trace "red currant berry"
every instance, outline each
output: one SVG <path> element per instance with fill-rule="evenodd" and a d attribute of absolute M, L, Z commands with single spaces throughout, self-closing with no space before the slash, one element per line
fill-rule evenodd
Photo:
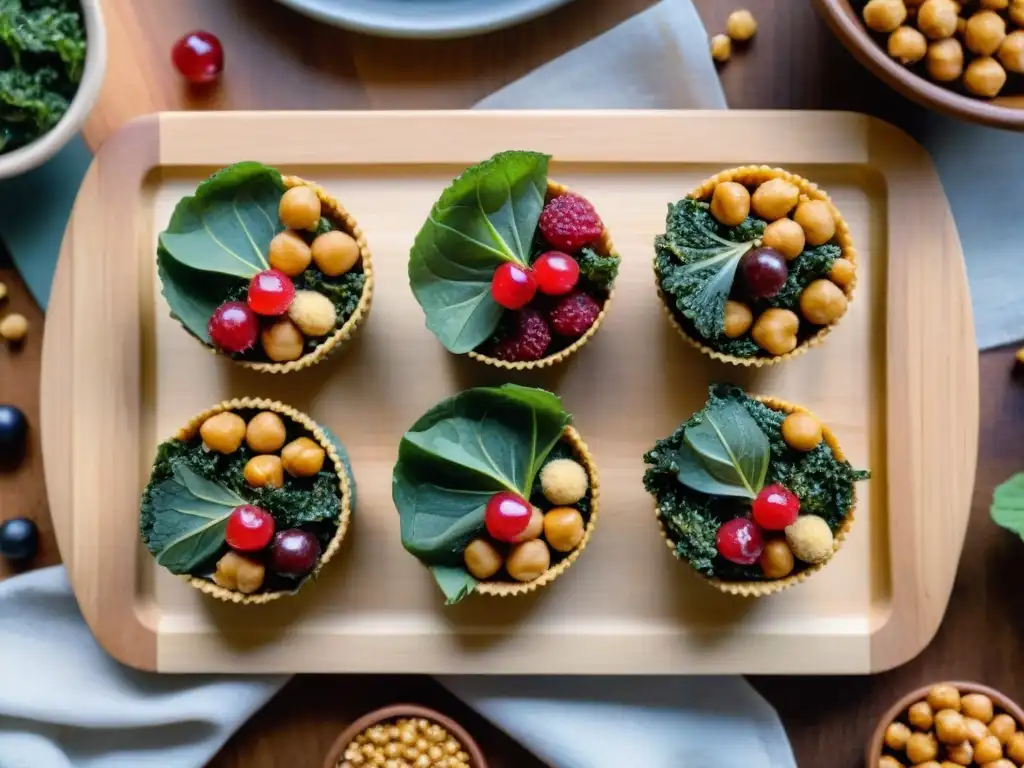
<path fill-rule="evenodd" d="M 746 518 L 736 518 L 721 525 L 717 533 L 717 550 L 722 557 L 734 563 L 745 565 L 750 565 L 758 561 L 763 550 L 764 544 L 760 529 L 750 520 Z"/>
<path fill-rule="evenodd" d="M 215 81 L 224 69 L 224 57 L 222 45 L 216 35 L 203 31 L 194 31 L 185 35 L 176 42 L 172 49 L 172 62 L 185 79 L 194 84 L 203 84 Z"/>
<path fill-rule="evenodd" d="M 262 550 L 269 545 L 274 534 L 275 528 L 274 518 L 266 511 L 258 507 L 250 505 L 244 505 L 236 508 L 232 513 L 228 521 L 225 534 L 226 542 L 232 549 L 243 552 L 254 552 Z"/>
<path fill-rule="evenodd" d="M 781 485 L 775 484 L 763 488 L 754 501 L 752 507 L 754 520 L 763 528 L 767 530 L 782 530 L 797 520 L 800 508 L 800 502 L 796 495 Z"/>
<path fill-rule="evenodd" d="M 519 310 L 532 300 L 536 292 L 536 283 L 532 273 L 520 265 L 505 261 L 496 271 L 492 279 L 491 288 L 492 297 L 501 306 L 507 309 L 514 310 Z"/>
<path fill-rule="evenodd" d="M 253 347 L 256 342 L 259 330 L 258 319 L 250 307 L 242 302 L 226 302 L 215 310 L 208 324 L 208 332 L 214 346 L 227 353 L 242 353 Z"/>
<path fill-rule="evenodd" d="M 485 511 L 485 525 L 490 536 L 499 541 L 514 543 L 517 538 L 529 524 L 532 514 L 532 507 L 526 500 L 517 494 L 510 492 L 498 492 L 488 501 Z"/>
<path fill-rule="evenodd" d="M 563 295 L 569 293 L 575 286 L 579 279 L 580 271 L 578 262 L 569 255 L 556 251 L 550 251 L 540 255 L 533 265 L 535 281 L 540 292 L 549 295 Z"/>
<path fill-rule="evenodd" d="M 275 316 L 280 315 L 287 311 L 295 295 L 295 289 L 294 285 L 288 276 L 276 269 L 270 269 L 255 275 L 250 282 L 247 299 L 249 307 L 259 315 Z"/>

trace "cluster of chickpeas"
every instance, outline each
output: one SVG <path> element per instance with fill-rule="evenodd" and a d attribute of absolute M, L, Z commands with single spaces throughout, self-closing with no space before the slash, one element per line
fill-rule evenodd
<path fill-rule="evenodd" d="M 863 10 L 863 18 L 869 30 L 888 35 L 887 49 L 890 56 L 908 66 L 924 61 L 924 68 L 930 78 L 941 83 L 961 81 L 965 89 L 976 97 L 991 98 L 997 96 L 1006 84 L 1009 73 L 1024 74 L 1024 31 L 1011 26 L 1024 27 L 1024 0 L 869 0 Z"/>
<path fill-rule="evenodd" d="M 503 557 L 500 543 L 485 537 L 476 538 L 468 544 L 463 554 L 466 569 L 478 580 L 488 580 L 504 568 L 510 577 L 521 582 L 530 582 L 540 577 L 551 566 L 552 550 L 558 553 L 569 553 L 579 545 L 585 534 L 585 523 L 582 513 L 575 505 L 587 495 L 589 480 L 585 467 L 571 459 L 556 459 L 545 465 L 540 474 L 541 489 L 546 499 L 555 506 L 545 513 L 535 505 L 529 523 Z"/>
<path fill-rule="evenodd" d="M 712 216 L 725 226 L 739 226 L 751 213 L 768 222 L 760 244 L 778 252 L 788 263 L 797 259 L 807 246 L 814 247 L 828 243 L 836 235 L 836 223 L 831 206 L 826 201 L 802 199 L 797 185 L 780 178 L 773 178 L 758 185 L 753 191 L 737 181 L 720 182 L 713 191 L 710 210 Z M 755 319 L 751 307 L 741 300 L 728 300 L 725 309 L 725 335 L 733 340 L 750 332 L 753 342 L 770 354 L 776 356 L 788 353 L 797 346 L 801 317 L 789 309 L 768 308 Z M 831 325 L 845 313 L 848 303 L 847 292 L 855 279 L 855 264 L 844 258 L 837 258 L 833 264 L 828 278 L 813 281 L 803 289 L 799 301 L 800 312 L 805 320 L 816 326 Z"/>
<path fill-rule="evenodd" d="M 360 257 L 359 245 L 352 236 L 342 230 L 333 230 L 320 234 L 307 243 L 308 235 L 318 227 L 322 213 L 321 202 L 314 189 L 308 186 L 296 186 L 284 193 L 279 205 L 279 217 L 286 229 L 271 240 L 268 256 L 269 265 L 290 278 L 298 277 L 313 263 L 327 277 L 337 277 L 347 273 L 355 267 Z M 335 307 L 326 296 L 312 290 L 297 290 L 286 314 L 263 329 L 260 336 L 262 348 L 269 359 L 275 362 L 294 361 L 303 355 L 306 337 L 313 338 L 325 336 L 334 329 L 337 319 Z"/>
<path fill-rule="evenodd" d="M 741 9 L 731 12 L 727 19 L 725 34 L 716 34 L 711 39 L 711 54 L 713 59 L 722 64 L 731 58 L 733 42 L 746 43 L 753 38 L 757 30 L 757 22 L 749 10 Z"/>
<path fill-rule="evenodd" d="M 373 766 L 383 768 L 471 768 L 470 758 L 463 745 L 438 724 L 421 718 L 417 719 L 400 719 L 393 723 L 375 725 L 362 732 L 347 746 L 337 768 L 357 768 Z"/>
<path fill-rule="evenodd" d="M 901 718 L 887 726 L 884 736 L 885 753 L 879 757 L 878 768 L 953 768 L 976 765 L 985 768 L 1018 768 L 1024 764 L 1024 732 L 1018 730 L 1019 725 L 1010 714 L 998 713 L 990 697 L 979 693 L 962 694 L 953 686 L 944 684 L 932 687 L 924 700 L 911 705 Z"/>

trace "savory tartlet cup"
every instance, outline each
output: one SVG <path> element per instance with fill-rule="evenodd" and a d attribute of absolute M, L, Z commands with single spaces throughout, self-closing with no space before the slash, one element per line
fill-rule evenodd
<path fill-rule="evenodd" d="M 378 709 L 363 715 L 344 730 L 335 741 L 327 755 L 322 768 L 337 768 L 344 764 L 344 756 L 347 748 L 365 731 L 375 726 L 393 723 L 403 719 L 425 720 L 432 724 L 438 725 L 460 744 L 468 755 L 470 768 L 488 768 L 488 764 L 479 745 L 462 726 L 451 718 L 433 709 L 413 704 L 395 704 Z"/>
<path fill-rule="evenodd" d="M 242 367 L 266 373 L 286 373 L 311 367 L 342 347 L 362 325 L 369 313 L 374 291 L 374 276 L 372 264 L 372 255 L 363 232 L 357 222 L 337 200 L 317 184 L 298 177 L 282 175 L 282 180 L 288 189 L 305 185 L 314 190 L 321 202 L 322 214 L 354 238 L 359 248 L 360 260 L 365 278 L 362 294 L 355 310 L 342 326 L 332 333 L 313 350 L 295 360 L 281 363 L 256 361 L 238 361 Z"/>
<path fill-rule="evenodd" d="M 717 184 L 725 182 L 737 182 L 746 186 L 756 186 L 772 179 L 781 179 L 796 185 L 800 193 L 799 201 L 820 200 L 828 204 L 834 218 L 836 230 L 833 240 L 842 249 L 842 257 L 857 265 L 857 256 L 848 225 L 828 195 L 815 184 L 800 176 L 781 169 L 767 166 L 743 166 L 725 170 L 706 179 L 687 196 L 699 200 L 709 200 Z M 735 365 L 750 367 L 764 367 L 797 357 L 813 347 L 820 345 L 842 318 L 828 325 L 822 326 L 812 335 L 804 339 L 790 352 L 775 356 L 740 357 L 720 352 L 707 345 L 704 340 L 686 330 L 665 296 L 655 271 L 654 275 L 657 291 L 668 320 L 680 336 L 687 344 L 713 359 Z M 844 290 L 848 303 L 853 301 L 857 277 L 856 273 Z"/>
<path fill-rule="evenodd" d="M 820 571 L 830 563 L 852 528 L 856 503 L 856 490 L 854 486 L 853 499 L 850 508 L 846 510 L 842 526 L 833 534 L 834 540 L 832 554 L 827 561 L 809 565 L 802 570 L 779 579 L 756 581 L 730 581 L 708 576 L 691 568 L 699 576 L 721 592 L 744 597 L 760 597 L 780 592 L 804 581 L 814 574 Z M 801 413 L 814 414 L 805 408 L 774 397 L 761 395 L 750 395 L 751 398 L 775 410 L 786 414 Z M 847 460 L 834 433 L 822 422 L 822 438 L 829 447 L 837 460 L 841 462 Z M 659 512 L 658 502 L 656 498 L 654 510 L 662 537 L 670 551 L 675 556 L 675 544 L 669 535 Z"/>
<path fill-rule="evenodd" d="M 550 584 L 567 570 L 580 556 L 590 539 L 596 526 L 598 516 L 600 483 L 597 468 L 585 442 L 573 426 L 565 426 L 562 433 L 562 439 L 570 444 L 574 457 L 586 470 L 589 482 L 589 516 L 583 537 L 579 544 L 561 560 L 550 567 L 539 577 L 529 582 L 520 582 L 509 580 L 489 580 L 478 583 L 475 589 L 476 594 L 503 597 L 508 597 L 530 593 Z"/>
<path fill-rule="evenodd" d="M 242 398 L 222 402 L 196 415 L 172 437 L 180 441 L 187 441 L 196 437 L 202 424 L 211 417 L 220 413 L 248 409 L 273 412 L 303 427 L 324 450 L 330 463 L 338 478 L 338 506 L 339 512 L 336 531 L 328 544 L 323 550 L 317 564 L 306 579 L 314 578 L 339 550 L 351 521 L 353 482 L 349 468 L 332 441 L 315 421 L 305 414 L 278 401 L 248 398 Z M 209 580 L 182 574 L 182 579 L 202 593 L 223 601 L 246 605 L 265 604 L 298 591 L 284 590 L 247 594 L 225 588 Z"/>
<path fill-rule="evenodd" d="M 520 371 L 550 367 L 565 360 L 580 349 L 596 334 L 610 307 L 614 294 L 614 284 L 609 290 L 598 316 L 588 330 L 571 344 L 560 350 L 534 361 L 509 361 L 496 358 L 474 350 L 467 353 L 469 357 L 475 360 L 500 369 Z M 594 250 L 601 255 L 610 257 L 621 258 L 615 250 L 606 226 L 599 240 L 593 244 Z M 573 191 L 566 186 L 549 178 L 547 185 L 546 203 L 555 198 L 563 196 Z"/>

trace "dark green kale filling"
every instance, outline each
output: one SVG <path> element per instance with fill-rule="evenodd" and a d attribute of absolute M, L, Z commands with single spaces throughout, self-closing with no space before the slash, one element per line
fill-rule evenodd
<path fill-rule="evenodd" d="M 51 130 L 65 114 L 78 88 L 84 67 L 86 48 L 85 32 L 78 0 L 0 0 L 0 153 L 12 151 L 28 144 Z"/>
<path fill-rule="evenodd" d="M 675 458 L 682 443 L 684 430 L 702 422 L 703 409 L 678 427 L 672 435 L 656 443 L 653 449 L 644 455 L 644 462 L 649 465 L 644 476 L 645 489 L 657 500 L 659 517 L 675 547 L 675 556 L 688 562 L 702 574 L 727 580 L 765 580 L 759 565 L 741 566 L 726 560 L 717 554 L 716 535 L 720 524 L 749 512 L 749 503 L 737 498 L 715 497 L 690 489 L 678 481 Z M 782 438 L 781 427 L 785 415 L 749 397 L 739 388 L 726 385 L 710 387 L 708 407 L 721 400 L 734 400 L 744 407 L 768 438 L 771 454 L 766 484 L 780 483 L 797 495 L 801 503 L 801 514 L 814 514 L 824 518 L 834 533 L 840 528 L 854 501 L 854 483 L 869 478 L 870 472 L 853 469 L 848 461 L 839 461 L 825 441 L 812 451 L 801 453 L 789 448 Z M 797 560 L 797 571 L 808 567 Z"/>
<path fill-rule="evenodd" d="M 841 256 L 841 248 L 833 242 L 807 249 L 787 264 L 790 273 L 780 293 L 769 299 L 750 300 L 736 284 L 736 270 L 743 251 L 734 247 L 760 239 L 768 222 L 752 215 L 736 227 L 726 227 L 715 220 L 707 203 L 685 198 L 669 207 L 665 234 L 656 236 L 654 267 L 659 286 L 672 313 L 689 336 L 701 340 L 714 350 L 738 357 L 771 357 L 747 335 L 732 340 L 724 335 L 724 302 L 730 298 L 742 301 L 750 307 L 755 317 L 768 308 L 784 308 L 798 313 L 799 299 L 802 290 L 814 280 L 827 277 L 835 260 Z M 818 327 L 802 321 L 798 337 L 801 342 L 818 332 Z"/>

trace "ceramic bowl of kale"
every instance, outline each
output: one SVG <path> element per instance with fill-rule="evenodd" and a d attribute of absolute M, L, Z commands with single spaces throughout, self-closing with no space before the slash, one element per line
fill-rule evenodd
<path fill-rule="evenodd" d="M 106 68 L 106 37 L 99 0 L 0 0 L 0 179 L 16 176 L 41 165 L 62 149 L 81 128 L 98 97 Z"/>

